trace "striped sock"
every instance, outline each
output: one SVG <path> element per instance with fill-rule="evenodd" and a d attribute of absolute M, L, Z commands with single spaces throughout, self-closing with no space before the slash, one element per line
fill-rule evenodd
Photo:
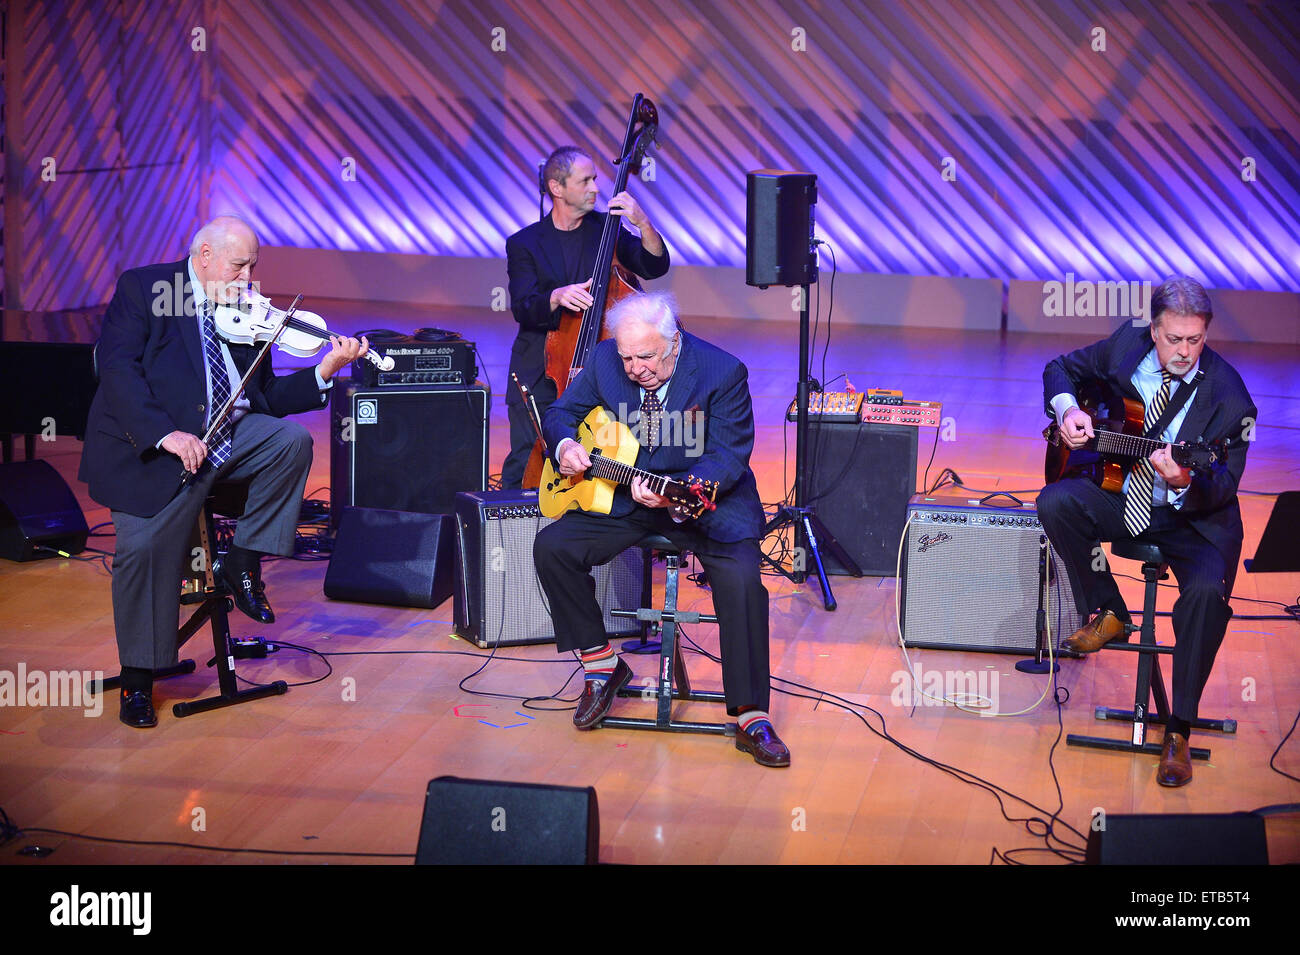
<path fill-rule="evenodd" d="M 737 726 L 743 731 L 752 735 L 758 728 L 760 724 L 767 724 L 768 728 L 772 729 L 768 712 L 755 708 L 741 711 L 737 718 Z"/>
<path fill-rule="evenodd" d="M 616 669 L 617 663 L 617 656 L 611 645 L 607 642 L 601 646 L 581 651 L 580 657 L 585 673 L 585 680 L 608 681 Z"/>

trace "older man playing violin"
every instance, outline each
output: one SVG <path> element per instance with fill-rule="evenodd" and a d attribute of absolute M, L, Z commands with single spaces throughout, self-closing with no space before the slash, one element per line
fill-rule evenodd
<path fill-rule="evenodd" d="M 247 483 L 248 500 L 230 551 L 212 569 L 232 592 L 239 610 L 263 624 L 275 621 L 260 579 L 262 554 L 291 555 L 303 491 L 312 460 L 312 439 L 305 428 L 282 417 L 325 406 L 333 375 L 369 349 L 366 342 L 332 336 L 329 351 L 317 366 L 277 378 L 264 361 L 206 443 L 202 438 L 253 363 L 258 346 L 229 344 L 217 334 L 213 317 L 215 306 L 234 303 L 250 281 L 260 246 L 252 227 L 236 217 L 221 215 L 196 233 L 187 260 L 129 270 L 120 277 L 105 316 L 97 353 L 100 384 L 90 412 L 80 474 L 94 500 L 110 508 L 116 534 L 112 588 L 114 619 L 122 676 L 120 720 L 133 728 L 157 725 L 151 695 L 154 670 L 176 663 L 180 573 L 190 533 L 206 498 L 217 479 Z"/>

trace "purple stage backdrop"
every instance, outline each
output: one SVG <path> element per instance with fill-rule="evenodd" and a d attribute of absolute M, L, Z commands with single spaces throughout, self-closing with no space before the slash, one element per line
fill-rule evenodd
<path fill-rule="evenodd" d="M 5 8 L 5 305 L 33 309 L 66 308 L 107 301 L 116 273 L 133 265 L 179 257 L 203 216 L 231 210 L 254 221 L 266 245 L 480 257 L 503 256 L 505 237 L 537 216 L 536 163 L 557 143 L 574 141 L 594 151 L 606 186 L 633 92 L 644 91 L 660 107 L 662 145 L 632 189 L 666 233 L 681 264 L 738 266 L 744 264 L 745 171 L 760 167 L 810 170 L 819 175 L 818 231 L 835 245 L 842 271 L 1033 280 L 1142 280 L 1188 271 L 1214 287 L 1300 292 L 1300 98 L 1300 5 L 1292 2 L 1134 2 L 875 0 L 871 2 L 450 2 L 10 0 Z"/>

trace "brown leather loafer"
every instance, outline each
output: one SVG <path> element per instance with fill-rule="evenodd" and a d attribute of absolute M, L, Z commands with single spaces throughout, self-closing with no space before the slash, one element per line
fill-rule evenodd
<path fill-rule="evenodd" d="M 1080 653 L 1093 653 L 1110 641 L 1127 635 L 1125 626 L 1112 611 L 1107 610 L 1095 616 L 1093 620 L 1075 632 L 1064 644 L 1069 650 Z"/>
<path fill-rule="evenodd" d="M 1157 780 L 1160 785 L 1168 787 L 1178 787 L 1190 783 L 1193 773 L 1187 737 L 1177 733 L 1166 732 L 1161 758 L 1157 770 Z"/>
<path fill-rule="evenodd" d="M 769 724 L 762 722 L 752 735 L 737 727 L 735 745 L 738 750 L 751 754 L 756 762 L 763 766 L 774 767 L 789 767 L 791 759 L 789 750 Z"/>
<path fill-rule="evenodd" d="M 619 690 L 629 682 L 633 674 L 630 668 L 620 657 L 614 672 L 607 681 L 589 680 L 584 681 L 584 689 L 573 718 L 574 725 L 581 730 L 593 729 L 605 716 Z"/>

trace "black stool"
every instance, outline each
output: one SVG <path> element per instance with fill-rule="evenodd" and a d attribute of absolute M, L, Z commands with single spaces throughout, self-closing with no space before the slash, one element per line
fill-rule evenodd
<path fill-rule="evenodd" d="M 224 481 L 214 485 L 201 511 L 182 572 L 183 592 L 180 599 L 182 605 L 195 606 L 195 610 L 179 629 L 177 635 L 178 650 L 207 623 L 211 624 L 214 655 L 206 665 L 216 667 L 220 692 L 215 696 L 173 704 L 172 711 L 177 718 L 287 692 L 285 681 L 239 690 L 234 668 L 234 653 L 231 645 L 228 615 L 234 608 L 229 590 L 214 578 L 212 565 L 216 555 L 215 515 L 237 518 L 242 514 L 247 498 L 247 485 Z M 153 671 L 155 680 L 194 672 L 197 664 L 191 659 L 184 659 L 174 665 Z M 102 689 L 108 691 L 120 687 L 121 675 L 103 680 Z"/>
<path fill-rule="evenodd" d="M 698 691 L 692 689 L 680 645 L 679 624 L 717 623 L 716 615 L 678 610 L 678 574 L 686 553 L 668 539 L 656 534 L 648 534 L 635 545 L 646 551 L 646 567 L 650 566 L 652 553 L 662 554 L 666 560 L 665 598 L 662 610 L 646 607 L 635 610 L 612 609 L 612 616 L 638 620 L 659 630 L 660 656 L 657 687 L 625 687 L 619 691 L 619 697 L 638 697 L 657 700 L 656 719 L 606 716 L 599 725 L 606 727 L 676 732 L 697 732 L 735 737 L 737 728 L 735 722 L 715 723 L 675 720 L 671 717 L 673 699 L 692 701 L 725 702 L 725 694 L 713 691 Z"/>
<path fill-rule="evenodd" d="M 1145 589 L 1141 625 L 1126 625 L 1126 633 L 1140 632 L 1140 641 L 1135 644 L 1115 639 L 1100 649 L 1136 652 L 1139 656 L 1133 710 L 1127 710 L 1098 706 L 1095 710 L 1095 719 L 1122 721 L 1132 723 L 1131 738 L 1126 740 L 1068 734 L 1067 745 L 1118 751 L 1161 754 L 1162 746 L 1146 740 L 1148 724 L 1166 724 L 1171 711 L 1159 662 L 1160 655 L 1172 655 L 1174 647 L 1155 643 L 1156 604 L 1159 582 L 1168 578 L 1168 565 L 1157 545 L 1131 540 L 1122 540 L 1111 543 L 1111 556 L 1141 561 Z M 1196 728 L 1236 733 L 1236 720 L 1198 719 L 1191 724 Z M 1191 759 L 1210 759 L 1210 749 L 1189 746 Z M 1150 714 L 1149 705 L 1153 695 L 1157 714 Z"/>

